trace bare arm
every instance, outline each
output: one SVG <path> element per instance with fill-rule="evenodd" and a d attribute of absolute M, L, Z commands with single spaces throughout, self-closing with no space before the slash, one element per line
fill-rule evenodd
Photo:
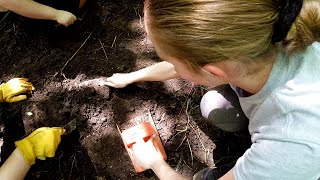
<path fill-rule="evenodd" d="M 188 178 L 180 174 L 173 169 L 163 160 L 153 165 L 151 168 L 160 180 L 173 180 L 171 179 L 178 180 L 188 180 L 192 178 Z"/>
<path fill-rule="evenodd" d="M 165 161 L 162 156 L 156 149 L 153 143 L 155 136 L 154 134 L 147 142 L 141 141 L 137 141 L 137 142 L 133 144 L 132 149 L 128 149 L 129 151 L 132 155 L 135 162 L 139 166 L 143 168 L 144 169 L 152 169 L 157 176 L 160 180 L 185 180 L 192 179 L 183 176 L 170 167 Z"/>
<path fill-rule="evenodd" d="M 165 61 L 158 63 L 148 67 L 129 73 L 120 73 L 114 74 L 111 77 L 107 78 L 106 85 L 113 87 L 120 88 L 127 86 L 129 84 L 137 82 L 146 81 L 163 81 L 179 77 L 175 70 L 173 65 L 168 62 Z"/>
<path fill-rule="evenodd" d="M 31 18 L 36 19 L 54 20 L 63 25 L 67 26 L 73 23 L 76 19 L 76 17 L 72 14 L 66 11 L 58 10 L 54 8 L 36 2 L 31 0 L 0 0 L 0 6 L 7 9 L 12 11 L 20 15 Z"/>
<path fill-rule="evenodd" d="M 133 82 L 146 81 L 163 81 L 179 77 L 175 70 L 173 65 L 170 63 L 166 61 L 164 61 L 153 65 L 134 72 L 130 73 L 134 78 L 135 76 L 135 81 Z"/>
<path fill-rule="evenodd" d="M 16 148 L 13 152 L 0 168 L 0 175 L 1 179 L 12 180 L 23 180 L 30 168 L 31 167 L 24 158 L 21 152 L 17 149 Z"/>
<path fill-rule="evenodd" d="M 31 0 L 0 0 L 0 2 L 1 6 L 14 12 L 23 16 L 30 17 L 28 18 L 43 19 L 47 19 L 54 20 L 58 10 L 42 4 L 36 2 Z"/>

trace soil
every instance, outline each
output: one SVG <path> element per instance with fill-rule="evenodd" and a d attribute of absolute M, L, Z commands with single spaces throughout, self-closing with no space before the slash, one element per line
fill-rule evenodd
<path fill-rule="evenodd" d="M 199 107 L 201 97 L 208 89 L 201 87 L 196 87 L 181 79 L 171 80 L 164 82 L 144 82 L 132 84 L 122 89 L 111 88 L 99 85 L 99 80 L 110 76 L 114 73 L 123 72 L 130 72 L 153 64 L 160 61 L 154 51 L 152 44 L 147 40 L 143 22 L 143 0 L 99 0 L 87 3 L 84 8 L 75 13 L 79 19 L 75 24 L 67 28 L 58 25 L 54 22 L 28 19 L 12 13 L 0 24 L 0 44 L 2 80 L 6 81 L 15 77 L 28 77 L 37 89 L 27 101 L 9 104 L 1 104 L 1 135 L 3 139 L 3 144 L 1 148 L 1 164 L 5 161 L 14 149 L 14 141 L 21 139 L 39 127 L 63 127 L 74 118 L 77 122 L 77 128 L 68 135 L 64 135 L 54 158 L 49 158 L 45 161 L 38 160 L 28 173 L 26 179 L 70 179 L 74 180 L 107 179 L 157 179 L 153 172 L 149 170 L 142 173 L 135 172 L 116 127 L 116 124 L 123 130 L 133 126 L 142 120 L 147 119 L 149 111 L 155 123 L 168 157 L 168 163 L 181 174 L 191 176 L 204 167 L 217 167 L 220 172 L 224 173 L 230 169 L 236 161 L 250 145 L 250 139 L 246 136 L 221 131 L 202 119 Z M 218 87 L 219 91 L 226 87 Z"/>

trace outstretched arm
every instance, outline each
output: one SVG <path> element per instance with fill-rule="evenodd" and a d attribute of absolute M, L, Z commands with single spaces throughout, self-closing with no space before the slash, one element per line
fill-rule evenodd
<path fill-rule="evenodd" d="M 54 20 L 61 24 L 65 26 L 67 26 L 74 23 L 75 20 L 76 22 L 76 15 L 75 17 L 72 13 L 65 11 L 56 9 L 36 2 L 32 0 L 0 0 L 0 6 L 7 9 L 12 11 L 20 15 L 31 18 L 36 19 Z"/>
<path fill-rule="evenodd" d="M 148 81 L 163 81 L 179 77 L 175 70 L 173 65 L 168 62 L 164 61 L 159 63 L 158 63 L 148 67 L 129 73 L 117 73 L 112 75 L 111 77 L 107 78 L 106 85 L 117 88 L 122 88 L 130 84 L 135 82 Z"/>

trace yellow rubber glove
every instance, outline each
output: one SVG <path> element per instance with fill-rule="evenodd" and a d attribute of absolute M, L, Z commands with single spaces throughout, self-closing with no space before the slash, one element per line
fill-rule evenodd
<path fill-rule="evenodd" d="M 37 158 L 41 160 L 45 160 L 47 156 L 48 157 L 53 157 L 55 156 L 55 152 L 61 140 L 61 136 L 65 131 L 65 129 L 61 128 L 53 128 L 43 127 L 38 129 L 33 132 L 27 137 L 19 141 L 15 142 L 16 147 L 20 150 L 23 155 L 25 160 L 32 166 L 35 162 L 36 157 Z"/>
<path fill-rule="evenodd" d="M 7 102 L 9 103 L 16 102 L 27 99 L 27 95 L 25 94 L 31 94 L 33 90 L 35 90 L 34 86 L 29 82 L 28 83 L 29 80 L 25 78 L 15 78 L 13 79 L 12 79 L 7 82 L 0 85 L 0 102 Z"/>

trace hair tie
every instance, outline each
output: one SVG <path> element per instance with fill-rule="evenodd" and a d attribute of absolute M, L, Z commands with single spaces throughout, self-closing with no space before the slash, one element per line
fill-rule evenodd
<path fill-rule="evenodd" d="M 279 14 L 278 19 L 275 23 L 273 29 L 272 42 L 281 42 L 287 35 L 292 25 L 296 19 L 298 15 L 299 15 L 303 5 L 303 0 L 279 0 L 278 2 L 278 6 Z"/>

